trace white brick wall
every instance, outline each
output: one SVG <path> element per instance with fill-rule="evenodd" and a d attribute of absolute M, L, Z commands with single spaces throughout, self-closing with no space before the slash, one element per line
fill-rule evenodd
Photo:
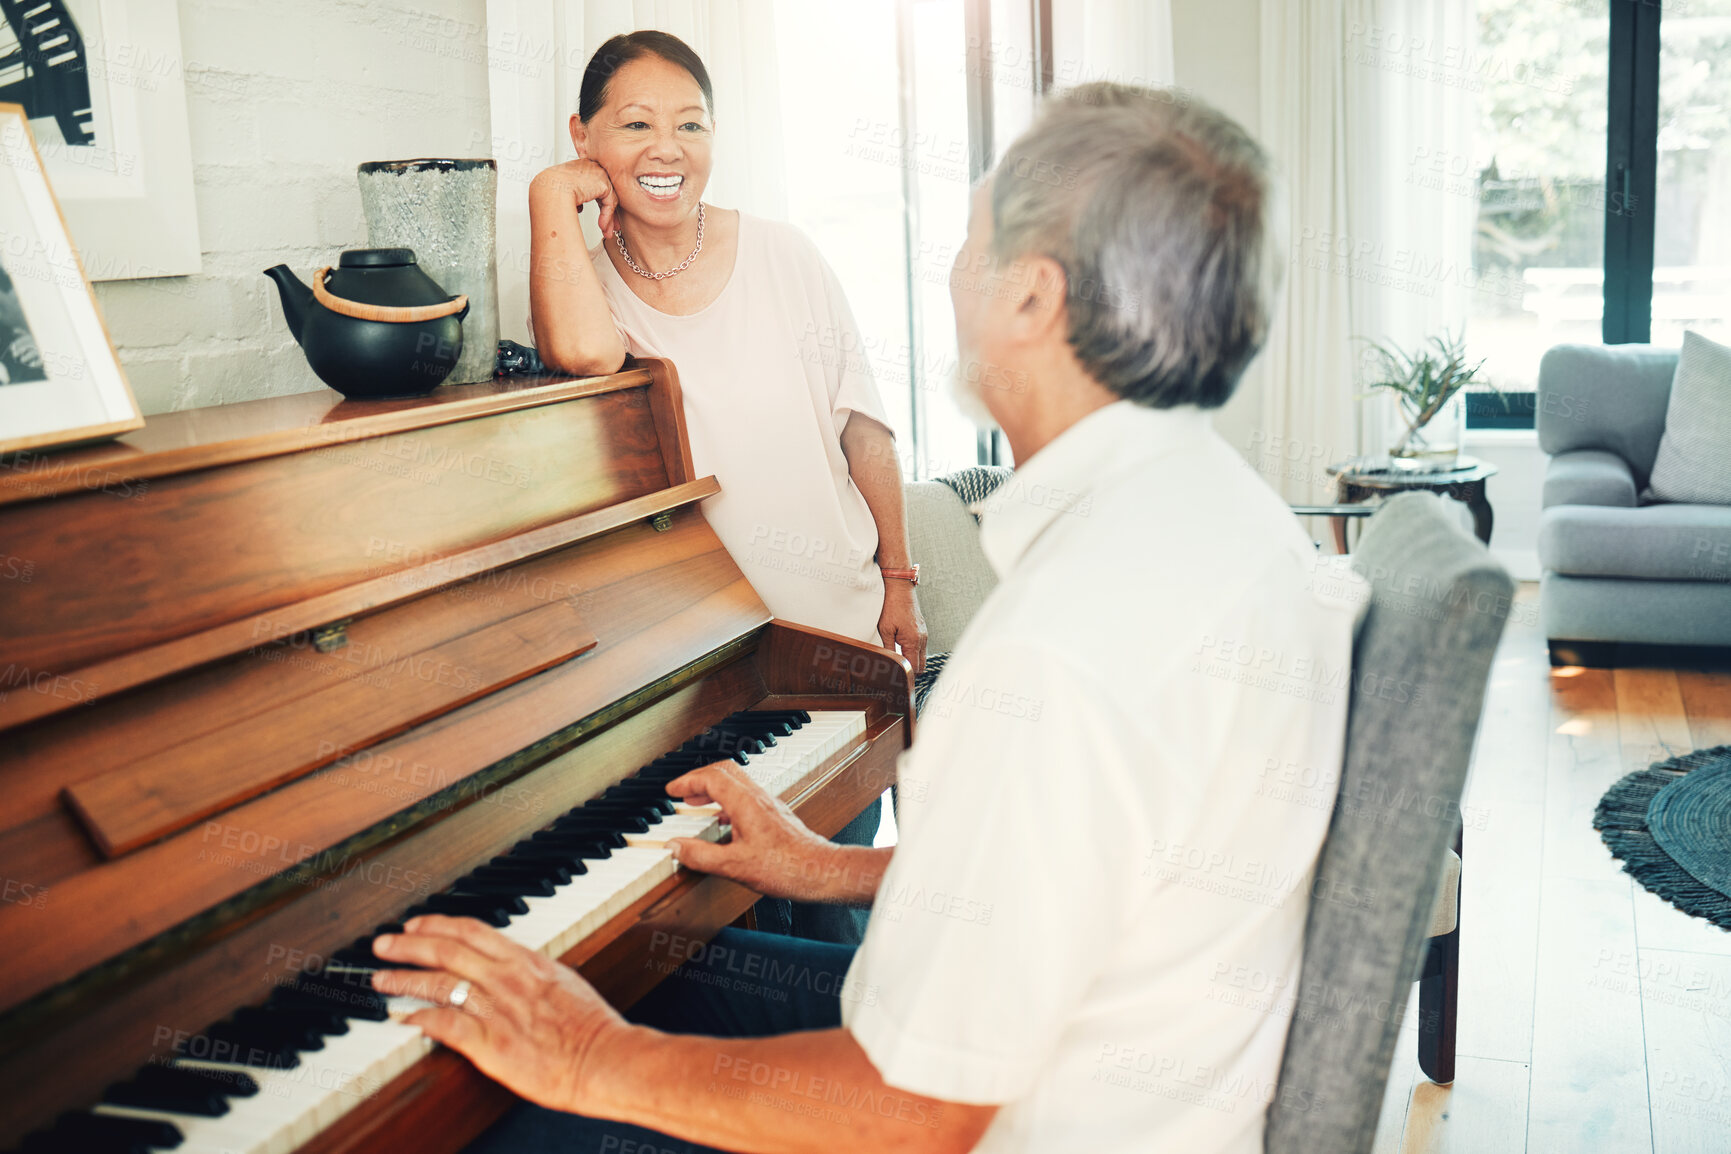
<path fill-rule="evenodd" d="M 366 234 L 354 169 L 362 161 L 430 156 L 481 157 L 490 154 L 483 0 L 178 0 L 203 270 L 199 276 L 97 282 L 96 297 L 135 393 L 146 414 L 323 388 L 288 332 L 276 291 L 260 270 L 285 262 L 304 280 L 346 248 L 366 246 Z"/>

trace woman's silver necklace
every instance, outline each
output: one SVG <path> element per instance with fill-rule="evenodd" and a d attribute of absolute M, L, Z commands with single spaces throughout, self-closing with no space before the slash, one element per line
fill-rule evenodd
<path fill-rule="evenodd" d="M 697 220 L 696 246 L 688 257 L 678 265 L 666 271 L 658 273 L 651 273 L 640 267 L 633 260 L 627 250 L 622 230 L 617 228 L 613 234 L 623 260 L 631 270 L 648 279 L 659 280 L 671 277 L 687 269 L 702 250 L 704 231 L 704 206 L 701 201 L 698 206 Z"/>

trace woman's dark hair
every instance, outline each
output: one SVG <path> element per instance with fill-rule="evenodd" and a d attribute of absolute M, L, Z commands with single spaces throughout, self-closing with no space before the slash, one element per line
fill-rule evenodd
<path fill-rule="evenodd" d="M 699 56 L 683 41 L 671 34 L 655 30 L 641 30 L 614 36 L 599 47 L 588 63 L 580 86 L 579 117 L 586 125 L 601 109 L 607 100 L 607 89 L 614 74 L 627 63 L 648 56 L 654 56 L 685 69 L 700 87 L 710 116 L 714 116 L 713 88 L 706 68 Z"/>

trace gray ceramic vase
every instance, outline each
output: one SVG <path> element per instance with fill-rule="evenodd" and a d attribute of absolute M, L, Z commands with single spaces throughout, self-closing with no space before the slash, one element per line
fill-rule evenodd
<path fill-rule="evenodd" d="M 499 327 L 495 239 L 497 172 L 493 159 L 421 159 L 367 162 L 358 166 L 358 179 L 371 247 L 413 249 L 423 270 L 450 294 L 467 295 L 470 309 L 463 323 L 463 350 L 446 384 L 465 384 L 490 380 L 494 374 Z"/>

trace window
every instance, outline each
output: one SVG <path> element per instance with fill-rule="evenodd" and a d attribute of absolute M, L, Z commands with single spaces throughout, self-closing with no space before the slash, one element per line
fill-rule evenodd
<path fill-rule="evenodd" d="M 905 475 L 920 480 L 1007 455 L 1007 446 L 982 437 L 951 399 L 951 377 L 959 371 L 947 275 L 965 234 L 973 176 L 989 163 L 993 136 L 1006 141 L 1029 120 L 1034 99 L 1031 2 L 1043 7 L 1046 0 L 855 0 L 847 5 L 775 0 L 789 219 L 810 236 L 836 270 L 862 331 L 858 348 L 841 348 L 831 334 L 817 334 L 802 355 L 869 360 L 897 436 Z"/>
<path fill-rule="evenodd" d="M 1478 0 L 1478 52 L 1467 71 L 1481 79 L 1472 169 L 1443 175 L 1467 185 L 1478 182 L 1479 211 L 1473 241 L 1474 265 L 1481 282 L 1519 287 L 1519 291 L 1471 293 L 1467 325 L 1473 357 L 1486 357 L 1485 376 L 1508 394 L 1533 389 L 1543 353 L 1557 343 L 1598 341 L 1603 311 L 1605 222 L 1606 84 L 1609 55 L 1609 0 L 1586 0 L 1570 5 L 1535 3 L 1531 0 Z M 1504 409 L 1493 397 L 1473 398 L 1468 421 L 1480 427 Z M 1508 409 L 1519 412 L 1521 401 L 1511 394 Z M 1530 403 L 1525 406 L 1525 428 L 1532 424 Z"/>
<path fill-rule="evenodd" d="M 1473 348 L 1506 397 L 1469 397 L 1468 424 L 1482 428 L 1532 427 L 1533 390 L 1542 353 L 1559 342 L 1647 342 L 1677 347 L 1686 328 L 1720 340 L 1731 339 L 1731 0 L 1557 0 L 1477 0 L 1481 76 L 1476 156 L 1479 212 L 1474 242 L 1475 266 L 1521 286 L 1518 294 L 1475 294 L 1468 315 Z"/>
<path fill-rule="evenodd" d="M 1731 343 L 1731 0 L 1690 0 L 1666 5 L 1659 28 L 1658 113 L 1655 173 L 1651 341 L 1678 348 L 1685 328 L 1724 343 Z"/>
<path fill-rule="evenodd" d="M 841 280 L 861 331 L 861 348 L 845 348 L 834 334 L 816 334 L 800 355 L 870 361 L 892 425 L 906 455 L 916 438 L 909 383 L 914 377 L 908 329 L 909 282 L 904 243 L 904 201 L 899 155 L 900 120 L 896 60 L 896 0 L 855 0 L 846 6 L 777 0 L 775 15 L 781 86 L 788 217 L 814 241 Z"/>

